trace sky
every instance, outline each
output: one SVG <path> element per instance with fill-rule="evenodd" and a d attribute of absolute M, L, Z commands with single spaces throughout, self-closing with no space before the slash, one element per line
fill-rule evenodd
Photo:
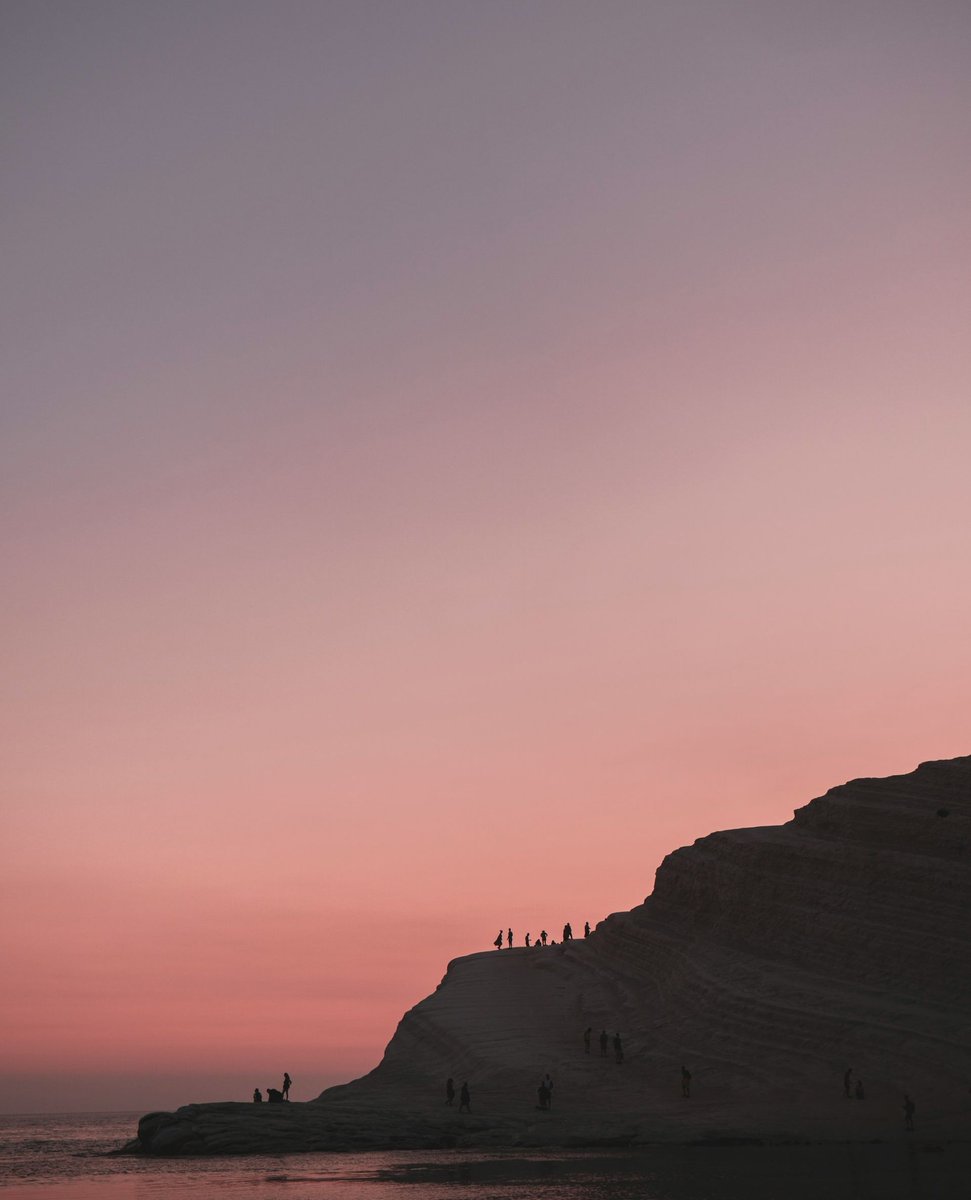
<path fill-rule="evenodd" d="M 665 854 L 717 829 L 780 823 L 829 786 L 970 752 L 971 446 L 971 10 L 963 0 L 520 1 L 3 0 L 0 5 L 2 436 L 3 669 L 0 673 L 0 1110 L 142 1109 L 247 1096 L 291 1073 L 298 1100 L 374 1067 L 403 1012 L 435 988 L 453 957 L 490 948 L 498 929 L 558 933 L 641 903 Z"/>

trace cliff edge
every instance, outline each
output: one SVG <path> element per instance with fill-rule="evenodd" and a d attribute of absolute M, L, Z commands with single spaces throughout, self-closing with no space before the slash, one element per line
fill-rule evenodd
<path fill-rule="evenodd" d="M 915 1099 L 917 1131 L 938 1138 L 968 1138 L 971 1124 L 971 756 L 924 764 L 908 775 L 848 782 L 806 805 L 785 825 L 717 832 L 667 856 L 657 872 L 654 891 L 640 906 L 605 919 L 589 938 L 544 948 L 517 948 L 473 954 L 453 961 L 436 991 L 404 1015 L 379 1065 L 364 1078 L 328 1090 L 310 1104 L 194 1106 L 143 1118 L 136 1149 L 150 1153 L 215 1153 L 295 1149 L 473 1145 L 619 1145 L 664 1140 L 860 1140 L 904 1135 L 904 1093 Z M 445 1078 L 470 1084 L 471 1113 L 444 1105 Z M 548 1071 L 555 1083 L 550 1111 L 537 1109 L 537 1084 Z M 691 1073 L 690 1096 L 683 1096 L 681 1066 Z M 614 1034 L 621 1037 L 623 1062 L 615 1061 Z M 851 1067 L 851 1096 L 844 1096 L 844 1073 Z M 607 1055 L 600 1055 L 600 1031 L 608 1034 Z M 593 1029 L 589 1054 L 582 1041 L 585 1029 Z"/>

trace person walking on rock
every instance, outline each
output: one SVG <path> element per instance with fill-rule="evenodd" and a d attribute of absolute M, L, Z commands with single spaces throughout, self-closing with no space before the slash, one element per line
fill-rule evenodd
<path fill-rule="evenodd" d="M 584 937 L 589 938 L 591 931 L 589 921 L 586 921 L 584 925 Z"/>
<path fill-rule="evenodd" d="M 289 1092 L 292 1081 L 287 1071 L 285 1072 L 283 1077 L 282 1092 L 284 1100 L 289 1100 Z"/>
<path fill-rule="evenodd" d="M 588 1026 L 583 1035 L 585 1053 L 589 1054 L 591 1046 L 592 1028 Z"/>
<path fill-rule="evenodd" d="M 607 1056 L 608 1039 L 608 1035 L 605 1029 L 603 1029 L 599 1038 L 600 1054 L 603 1058 Z"/>
<path fill-rule="evenodd" d="M 914 1123 L 915 1103 L 909 1095 L 905 1093 L 904 1097 L 905 1131 L 914 1131 Z"/>
<path fill-rule="evenodd" d="M 615 1056 L 615 1061 L 619 1064 L 623 1062 L 623 1051 L 622 1042 L 618 1031 L 613 1038 L 613 1045 Z"/>
<path fill-rule="evenodd" d="M 682 1096 L 686 1098 L 690 1098 L 691 1074 L 689 1070 L 682 1064 L 681 1070 L 682 1092 Z"/>
<path fill-rule="evenodd" d="M 530 948 L 531 942 L 530 934 L 528 932 L 525 936 L 525 944 L 526 948 Z"/>
<path fill-rule="evenodd" d="M 460 1101 L 459 1112 L 471 1112 L 470 1105 L 470 1093 L 467 1082 L 463 1082 L 460 1093 Z"/>
<path fill-rule="evenodd" d="M 446 1082 L 445 1088 L 446 1096 L 446 1103 L 448 1106 L 452 1106 L 455 1094 L 454 1078 L 449 1077 Z"/>

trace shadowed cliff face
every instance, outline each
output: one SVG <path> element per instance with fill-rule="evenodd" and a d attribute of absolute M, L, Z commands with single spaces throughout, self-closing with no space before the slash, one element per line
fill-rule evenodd
<path fill-rule="evenodd" d="M 492 951 L 454 960 L 437 991 L 405 1015 L 379 1067 L 362 1081 L 324 1093 L 380 1102 L 438 1100 L 446 1076 L 469 1081 L 482 1109 L 534 1106 L 536 1084 L 547 1070 L 554 1075 L 555 1118 L 621 1118 L 645 1136 L 773 1132 L 804 1136 L 876 1136 L 901 1129 L 904 1091 L 918 1098 L 924 1130 L 971 1130 L 971 757 L 923 765 L 907 776 L 850 782 L 811 802 L 783 826 L 715 833 L 669 855 L 658 870 L 654 892 L 637 909 L 608 917 L 589 940 L 551 948 Z M 624 1064 L 599 1056 L 600 1029 L 623 1037 Z M 865 1100 L 844 1100 L 842 1078 L 847 1066 L 864 1082 Z M 681 1063 L 692 1072 L 692 1097 L 681 1097 Z M 582 1032 L 593 1026 L 592 1054 L 584 1054 Z"/>
<path fill-rule="evenodd" d="M 363 1079 L 329 1090 L 309 1105 L 200 1105 L 143 1118 L 139 1149 L 152 1153 L 198 1153 L 419 1146 L 580 1145 L 743 1137 L 866 1139 L 904 1136 L 903 1093 L 917 1102 L 916 1132 L 925 1136 L 968 1138 L 971 1121 L 971 757 L 923 765 L 907 776 L 853 781 L 812 801 L 786 825 L 715 833 L 669 855 L 658 870 L 653 894 L 630 912 L 611 915 L 589 939 L 548 948 L 489 951 L 454 960 L 438 989 L 404 1016 L 378 1067 Z M 472 1091 L 471 1114 L 444 1104 L 444 1082 L 449 1076 Z M 547 1071 L 554 1079 L 552 1110 L 537 1110 L 537 1085 Z M 865 1099 L 844 1098 L 844 1071 L 864 1083 Z M 691 1071 L 691 1096 L 682 1095 L 681 1064 Z M 624 1062 L 614 1061 L 613 1034 L 623 1040 Z M 607 1056 L 599 1054 L 600 1030 L 608 1032 Z M 583 1030 L 592 1026 L 591 1052 L 584 1051 Z"/>

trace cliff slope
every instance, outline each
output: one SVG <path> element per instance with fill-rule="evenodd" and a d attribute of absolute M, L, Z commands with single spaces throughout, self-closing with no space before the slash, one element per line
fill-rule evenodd
<path fill-rule="evenodd" d="M 379 1145 L 592 1144 L 741 1137 L 862 1139 L 902 1134 L 904 1092 L 917 1100 L 917 1130 L 938 1137 L 968 1137 L 971 1127 L 971 757 L 924 764 L 907 776 L 852 781 L 813 801 L 782 826 L 717 832 L 669 855 L 658 869 L 653 893 L 633 911 L 611 915 L 585 940 L 539 949 L 516 948 L 470 955 L 453 961 L 437 991 L 404 1015 L 379 1067 L 359 1081 L 328 1090 L 317 1101 L 254 1112 L 254 1106 L 195 1106 L 168 1119 L 153 1114 L 141 1140 L 149 1152 Z M 473 1091 L 472 1114 L 444 1106 L 444 1081 L 449 1075 Z M 552 1111 L 536 1109 L 536 1086 L 547 1071 L 555 1079 Z M 865 1099 L 843 1098 L 843 1074 L 849 1066 L 864 1085 Z M 691 1070 L 691 1096 L 682 1096 L 681 1064 Z M 623 1038 L 623 1063 L 614 1061 L 613 1034 Z M 598 1050 L 601 1029 L 611 1038 L 606 1058 Z M 582 1034 L 593 1027 L 591 1053 L 585 1053 Z"/>

